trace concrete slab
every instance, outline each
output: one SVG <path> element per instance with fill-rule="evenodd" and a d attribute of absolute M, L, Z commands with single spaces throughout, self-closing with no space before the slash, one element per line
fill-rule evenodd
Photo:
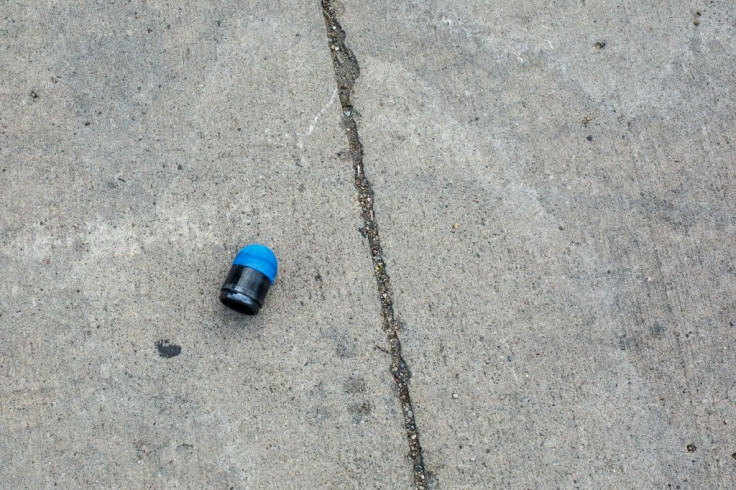
<path fill-rule="evenodd" d="M 352 95 L 365 152 L 364 162 L 375 193 L 375 212 L 402 332 L 403 352 L 413 374 L 410 386 L 430 482 L 441 488 L 536 487 L 678 487 L 729 488 L 736 485 L 736 355 L 733 348 L 736 331 L 734 141 L 736 134 L 734 11 L 729 2 L 673 2 L 643 5 L 639 2 L 511 2 L 362 2 L 345 0 L 335 8 L 362 71 Z"/>
<path fill-rule="evenodd" d="M 0 267 L 6 278 L 0 293 L 0 487 L 403 487 L 426 471 L 431 486 L 442 488 L 684 486 L 727 488 L 736 485 L 736 355 L 733 348 L 736 319 L 734 159 L 734 11 L 726 1 L 645 6 L 633 2 L 488 5 L 485 1 L 404 3 L 345 1 L 333 5 L 361 68 L 348 120 L 341 120 L 338 91 L 319 3 L 229 2 L 178 7 L 156 2 L 95 6 L 49 2 L 7 3 L 3 6 L 0 96 Z M 281 275 L 260 317 L 246 319 L 221 307 L 215 296 L 236 250 L 252 240 L 273 245 L 281 260 Z M 359 128 L 372 192 L 356 193 L 349 130 Z M 378 242 L 359 215 L 363 211 L 378 223 L 383 254 L 372 261 L 368 251 Z M 412 404 L 403 394 L 404 356 L 411 371 Z M 395 318 L 401 323 L 400 344 L 391 341 Z M 420 439 L 425 460 L 413 453 Z"/>
<path fill-rule="evenodd" d="M 44 2 L 5 2 L 2 13 L 0 176 L 0 265 L 4 278 L 0 302 L 0 488 L 80 487 L 301 488 L 411 485 L 403 429 L 386 357 L 378 348 L 385 342 L 369 254 L 356 230 L 360 224 L 349 165 L 337 155 L 345 150 L 333 75 L 319 3 L 258 1 L 205 3 L 177 6 L 159 2 L 99 4 Z M 281 273 L 260 316 L 250 319 L 223 308 L 217 300 L 218 289 L 238 248 L 252 240 L 273 245 L 281 261 Z M 175 357 L 161 357 L 156 343 L 181 347 Z"/>

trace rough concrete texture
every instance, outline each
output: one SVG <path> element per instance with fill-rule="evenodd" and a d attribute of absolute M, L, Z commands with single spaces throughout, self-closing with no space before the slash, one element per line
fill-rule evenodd
<path fill-rule="evenodd" d="M 109 3 L 5 2 L 0 20 L 0 272 L 0 487 L 152 487 L 229 488 L 408 487 L 413 483 L 404 419 L 389 367 L 391 362 L 369 247 L 357 229 L 363 227 L 320 2 Z M 735 11 L 729 1 L 623 2 L 399 2 L 346 0 L 333 5 L 362 71 L 351 94 L 394 302 L 429 484 L 437 488 L 668 487 L 730 488 L 736 486 L 736 192 L 736 96 Z M 252 241 L 273 245 L 282 264 L 279 277 L 259 317 L 242 317 L 220 306 L 216 293 L 239 246 Z"/>
<path fill-rule="evenodd" d="M 383 347 L 371 262 L 361 239 L 350 168 L 337 154 L 344 150 L 334 78 L 320 6 L 296 1 L 287 4 L 262 1 L 244 8 L 237 2 L 178 7 L 146 3 L 9 6 L 3 8 L 2 98 L 1 267 L 4 279 L 0 301 L 0 488 L 80 487 L 301 488 L 375 486 L 404 488 L 411 484 L 401 420 Z M 280 275 L 260 315 L 252 319 L 230 311 L 217 302 L 218 290 L 239 247 L 251 241 L 271 244 L 280 258 Z M 182 350 L 177 357 L 163 358 L 154 344 L 167 339 Z"/>
<path fill-rule="evenodd" d="M 669 487 L 731 488 L 736 485 L 736 300 L 736 210 L 734 141 L 736 137 L 734 11 L 732 2 L 658 2 L 650 7 L 637 2 L 453 2 L 350 2 L 338 13 L 362 72 L 353 93 L 368 172 L 372 180 L 385 258 L 395 293 L 395 310 L 403 322 L 403 351 L 412 372 L 411 390 L 430 481 L 441 487 Z"/>

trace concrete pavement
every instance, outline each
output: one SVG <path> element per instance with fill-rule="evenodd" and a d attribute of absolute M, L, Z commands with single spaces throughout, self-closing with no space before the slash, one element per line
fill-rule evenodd
<path fill-rule="evenodd" d="M 2 316 L 0 420 L 0 486 L 7 488 L 73 487 L 292 488 L 335 486 L 408 487 L 412 478 L 404 463 L 405 444 L 384 353 L 378 349 L 386 339 L 378 326 L 378 305 L 369 257 L 361 242 L 350 169 L 338 155 L 344 149 L 334 79 L 319 5 L 255 3 L 245 9 L 235 3 L 181 8 L 153 5 L 99 6 L 19 5 L 6 13 L 4 37 L 12 42 L 3 56 L 2 223 Z M 261 315 L 251 319 L 225 309 L 216 297 L 237 249 L 250 241 L 273 245 L 281 262 L 281 273 Z M 182 348 L 178 357 L 162 358 L 155 344 L 165 340 Z"/>
<path fill-rule="evenodd" d="M 411 390 L 430 480 L 445 488 L 472 487 L 660 487 L 730 488 L 736 484 L 735 333 L 736 195 L 734 191 L 735 86 L 733 8 L 724 2 L 700 6 L 681 1 L 657 4 L 588 2 L 499 4 L 434 1 L 408 5 L 385 2 L 344 2 L 343 25 L 362 72 L 353 94 L 369 175 L 372 179 L 384 253 L 394 289 L 396 309 L 403 324 L 404 355 L 413 373 Z"/>
<path fill-rule="evenodd" d="M 410 3 L 335 1 L 326 26 L 320 2 L 195 3 L 182 7 L 156 2 L 97 5 L 10 2 L 3 7 L 0 96 L 0 267 L 5 277 L 0 298 L 0 487 L 401 488 L 426 482 L 433 488 L 658 487 L 730 488 L 736 484 L 735 223 L 734 11 L 728 2 L 609 3 L 593 2 L 497 5 L 436 0 Z M 280 275 L 259 317 L 244 317 L 221 307 L 216 294 L 237 249 L 250 241 L 272 244 L 281 262 Z M 345 85 L 351 79 L 350 51 L 361 69 L 351 92 Z M 330 17 L 344 28 L 344 46 L 331 33 Z"/>

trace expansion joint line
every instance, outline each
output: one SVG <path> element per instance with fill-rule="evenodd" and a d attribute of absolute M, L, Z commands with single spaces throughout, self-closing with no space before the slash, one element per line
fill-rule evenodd
<path fill-rule="evenodd" d="M 383 257 L 378 226 L 374 210 L 374 193 L 371 184 L 366 175 L 363 159 L 363 149 L 359 136 L 351 95 L 354 84 L 359 75 L 359 68 L 356 58 L 345 44 L 345 33 L 338 22 L 331 0 L 321 0 L 327 32 L 328 43 L 332 58 L 342 111 L 343 122 L 354 172 L 354 184 L 358 194 L 363 222 L 363 233 L 368 239 L 381 306 L 383 328 L 389 342 L 391 362 L 390 371 L 396 385 L 403 415 L 415 486 L 419 489 L 427 489 L 427 478 L 419 435 L 409 391 L 410 371 L 403 358 L 398 332 L 400 326 L 395 316 L 390 280 Z"/>

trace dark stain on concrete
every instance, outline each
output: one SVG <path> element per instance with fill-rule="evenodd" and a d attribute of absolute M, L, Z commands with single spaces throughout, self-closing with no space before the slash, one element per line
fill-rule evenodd
<path fill-rule="evenodd" d="M 666 329 L 663 325 L 660 324 L 655 322 L 650 328 L 651 336 L 657 339 L 658 339 L 662 338 Z"/>
<path fill-rule="evenodd" d="M 372 411 L 372 407 L 370 402 L 363 402 L 363 403 L 351 405 L 348 409 L 349 413 L 352 415 L 352 419 L 354 424 L 360 424 L 366 421 L 370 416 Z"/>
<path fill-rule="evenodd" d="M 353 394 L 362 393 L 366 391 L 366 385 L 365 380 L 361 377 L 348 377 L 343 384 L 343 388 L 345 392 L 349 394 Z"/>
<path fill-rule="evenodd" d="M 170 343 L 170 339 L 163 339 L 156 342 L 155 345 L 160 356 L 164 358 L 172 358 L 178 356 L 181 352 L 182 348 L 178 345 Z"/>
<path fill-rule="evenodd" d="M 334 329 L 329 332 L 329 337 L 333 345 L 337 355 L 342 358 L 350 358 L 354 356 L 355 349 L 353 341 L 349 337 L 346 332 Z"/>

